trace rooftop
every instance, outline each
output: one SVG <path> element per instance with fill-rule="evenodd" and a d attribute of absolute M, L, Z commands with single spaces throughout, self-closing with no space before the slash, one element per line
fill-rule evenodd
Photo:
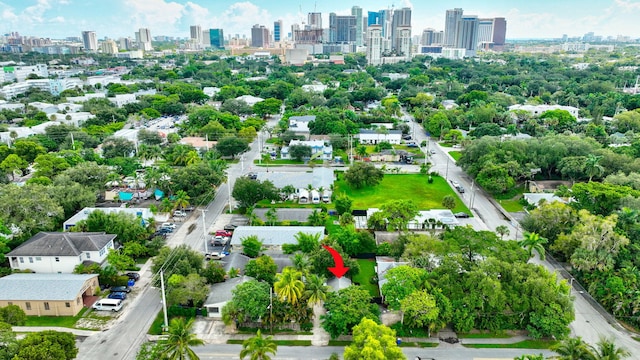
<path fill-rule="evenodd" d="M 88 280 L 98 276 L 97 274 L 63 274 L 19 273 L 10 275 L 0 278 L 0 300 L 40 300 L 63 301 L 67 300 L 72 301 L 84 290 L 84 284 Z"/>
<path fill-rule="evenodd" d="M 210 292 L 208 298 L 206 299 L 205 304 L 217 304 L 226 302 L 231 300 L 233 296 L 232 291 L 239 285 L 243 283 L 254 279 L 252 277 L 244 276 L 240 276 L 238 277 L 229 279 L 223 282 L 214 284 L 210 287 Z"/>
<path fill-rule="evenodd" d="M 100 232 L 67 232 L 63 233 L 57 232 L 40 232 L 7 254 L 7 256 L 78 256 L 84 252 L 89 251 L 98 251 L 111 241 L 115 239 L 117 235 Z"/>
<path fill-rule="evenodd" d="M 319 234 L 321 238 L 324 237 L 324 232 L 325 228 L 322 226 L 240 226 L 235 229 L 231 241 L 231 245 L 240 245 L 243 239 L 250 236 L 256 236 L 267 246 L 275 246 L 296 243 L 295 236 L 298 233 L 315 234 Z"/>

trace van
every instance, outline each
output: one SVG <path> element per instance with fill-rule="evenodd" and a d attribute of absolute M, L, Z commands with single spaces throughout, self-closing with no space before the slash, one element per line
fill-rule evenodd
<path fill-rule="evenodd" d="M 122 309 L 123 305 L 123 300 L 119 299 L 102 299 L 93 304 L 92 308 L 95 310 L 102 311 L 111 311 L 116 312 Z"/>

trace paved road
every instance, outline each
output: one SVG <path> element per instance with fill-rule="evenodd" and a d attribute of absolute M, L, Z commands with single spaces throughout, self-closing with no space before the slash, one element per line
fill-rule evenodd
<path fill-rule="evenodd" d="M 423 359 L 452 360 L 467 360 L 490 359 L 509 359 L 526 354 L 539 354 L 541 353 L 548 357 L 555 354 L 547 350 L 503 349 L 477 349 L 465 348 L 459 345 L 453 346 L 446 346 L 441 344 L 438 348 L 401 348 L 408 359 L 413 360 L 418 356 Z M 293 347 L 279 346 L 276 356 L 271 358 L 275 360 L 295 359 L 316 360 L 325 360 L 330 357 L 332 353 L 337 353 L 341 355 L 344 351 L 344 347 Z M 241 349 L 241 345 L 228 345 L 209 345 L 193 348 L 201 360 L 220 359 L 239 359 L 238 355 Z"/>

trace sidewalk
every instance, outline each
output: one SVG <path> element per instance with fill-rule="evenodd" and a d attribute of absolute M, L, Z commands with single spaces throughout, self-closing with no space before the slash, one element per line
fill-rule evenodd
<path fill-rule="evenodd" d="M 72 328 L 60 327 L 49 327 L 41 326 L 43 327 L 33 326 L 13 326 L 12 328 L 14 332 L 18 333 L 29 332 L 37 332 L 50 330 L 54 331 L 63 332 L 68 332 L 72 333 L 76 336 L 90 336 L 101 332 L 100 331 L 84 330 Z"/>

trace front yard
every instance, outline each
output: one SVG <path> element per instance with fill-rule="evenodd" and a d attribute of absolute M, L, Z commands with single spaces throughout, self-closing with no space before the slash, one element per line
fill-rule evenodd
<path fill-rule="evenodd" d="M 335 182 L 335 193 L 345 192 L 353 201 L 352 209 L 359 209 L 378 208 L 383 204 L 391 200 L 410 200 L 414 202 L 420 210 L 442 209 L 442 199 L 447 195 L 453 195 L 456 201 L 456 205 L 452 212 L 469 212 L 468 208 L 463 204 L 458 195 L 449 185 L 444 178 L 437 176 L 433 176 L 433 183 L 428 183 L 428 175 L 416 174 L 385 174 L 383 180 L 377 185 L 373 187 L 367 187 L 359 189 L 353 189 L 342 179 Z"/>

